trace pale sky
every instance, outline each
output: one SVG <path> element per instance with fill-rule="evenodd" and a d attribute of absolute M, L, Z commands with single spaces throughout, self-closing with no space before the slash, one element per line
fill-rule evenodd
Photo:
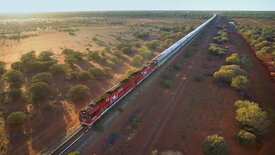
<path fill-rule="evenodd" d="M 275 0 L 133 0 L 135 1 L 127 0 L 0 0 L 0 12 L 11 12 L 15 13 L 22 12 L 48 12 L 71 11 L 97 11 L 120 10 L 262 10 L 275 11 Z"/>

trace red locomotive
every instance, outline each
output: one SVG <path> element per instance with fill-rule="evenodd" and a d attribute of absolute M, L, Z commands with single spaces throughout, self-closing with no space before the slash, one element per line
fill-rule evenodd
<path fill-rule="evenodd" d="M 144 66 L 143 68 L 138 70 L 132 74 L 131 75 L 131 76 L 125 79 L 113 87 L 109 90 L 103 95 L 92 103 L 90 104 L 84 109 L 80 111 L 80 116 L 79 118 L 82 125 L 85 125 L 90 126 L 105 113 L 118 102 L 126 95 L 137 85 L 149 75 L 157 68 L 157 63 L 156 61 L 152 61 L 148 66 Z"/>

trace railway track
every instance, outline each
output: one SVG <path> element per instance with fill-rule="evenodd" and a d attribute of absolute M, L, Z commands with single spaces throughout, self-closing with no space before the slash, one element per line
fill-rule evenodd
<path fill-rule="evenodd" d="M 63 143 L 57 148 L 52 152 L 49 154 L 54 155 L 61 155 L 65 153 L 69 148 L 79 140 L 86 134 L 88 133 L 89 129 L 87 128 L 82 128 L 76 132 Z"/>

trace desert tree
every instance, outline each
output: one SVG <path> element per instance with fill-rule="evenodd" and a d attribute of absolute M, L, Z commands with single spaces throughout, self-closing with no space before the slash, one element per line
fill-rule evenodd
<path fill-rule="evenodd" d="M 29 86 L 28 91 L 32 104 L 36 104 L 41 102 L 48 98 L 49 96 L 50 98 L 51 92 L 51 88 L 47 83 L 43 82 L 37 82 L 33 83 Z"/>
<path fill-rule="evenodd" d="M 88 99 L 89 95 L 89 91 L 90 91 L 89 87 L 88 87 L 84 85 L 78 84 L 79 85 L 72 86 L 69 90 L 68 94 L 68 98 L 72 101 L 75 102 L 83 100 Z"/>
<path fill-rule="evenodd" d="M 3 78 L 9 85 L 9 87 L 10 89 L 15 88 L 21 88 L 21 87 L 24 83 L 24 77 L 22 73 L 20 71 L 16 70 L 11 70 L 7 71 L 3 76 Z"/>

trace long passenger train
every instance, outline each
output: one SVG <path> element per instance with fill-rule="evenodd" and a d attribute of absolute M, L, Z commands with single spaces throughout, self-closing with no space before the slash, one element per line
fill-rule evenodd
<path fill-rule="evenodd" d="M 91 126 L 103 115 L 117 103 L 125 96 L 132 91 L 135 87 L 137 85 L 140 83 L 153 72 L 162 65 L 170 58 L 176 53 L 188 42 L 196 35 L 213 20 L 216 16 L 215 14 L 214 16 L 209 19 L 201 25 L 181 39 L 164 51 L 151 60 L 151 62 L 146 66 L 138 70 L 129 77 L 123 80 L 109 90 L 99 98 L 95 100 L 86 107 L 80 111 L 79 116 L 80 124 L 84 126 Z"/>

